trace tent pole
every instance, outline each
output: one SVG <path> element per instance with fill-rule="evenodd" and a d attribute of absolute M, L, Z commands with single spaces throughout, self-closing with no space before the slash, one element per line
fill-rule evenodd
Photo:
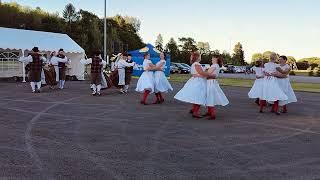
<path fill-rule="evenodd" d="M 106 48 L 107 44 L 107 35 L 106 28 L 107 30 L 107 26 L 106 22 L 107 24 L 106 17 L 106 1 L 108 0 L 104 0 L 104 60 L 106 60 L 107 56 L 106 58 L 107 54 L 107 46 Z"/>
<path fill-rule="evenodd" d="M 25 69 L 25 64 L 23 60 L 22 66 L 23 70 L 22 68 L 23 77 L 23 81 L 21 82 L 25 83 L 26 82 Z M 24 50 L 22 50 L 22 57 L 24 57 Z"/>

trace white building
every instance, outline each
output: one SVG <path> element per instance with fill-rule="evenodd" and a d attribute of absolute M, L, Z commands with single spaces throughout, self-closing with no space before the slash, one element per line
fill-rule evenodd
<path fill-rule="evenodd" d="M 67 75 L 75 76 L 80 80 L 84 80 L 84 66 L 79 62 L 85 55 L 85 50 L 81 47 L 66 34 L 53 33 L 47 32 L 26 30 L 7 28 L 0 27 L 0 77 L 23 77 L 23 65 L 17 60 L 21 56 L 26 56 L 30 53 L 32 48 L 35 46 L 39 47 L 40 52 L 48 56 L 53 51 L 57 51 L 61 48 L 65 50 L 66 56 L 71 60 L 71 64 L 68 67 Z"/>

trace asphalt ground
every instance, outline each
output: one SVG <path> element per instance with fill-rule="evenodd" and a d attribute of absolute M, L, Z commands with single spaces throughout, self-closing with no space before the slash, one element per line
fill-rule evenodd
<path fill-rule="evenodd" d="M 67 82 L 65 91 L 51 90 L 45 87 L 40 94 L 31 94 L 29 84 L 17 83 L 0 83 L 0 179 L 135 179 L 281 179 L 320 179 L 320 94 L 312 93 L 296 92 L 299 102 L 288 106 L 289 113 L 278 116 L 267 111 L 262 114 L 258 113 L 258 107 L 247 96 L 249 89 L 236 87 L 222 87 L 231 103 L 227 107 L 217 108 L 217 120 L 211 121 L 205 119 L 195 120 L 188 113 L 190 105 L 176 101 L 172 97 L 184 84 L 173 84 L 174 92 L 167 94 L 165 103 L 161 105 L 154 105 L 144 106 L 139 104 L 140 94 L 136 93 L 133 85 L 129 94 L 122 95 L 115 89 L 104 90 L 102 97 L 91 97 L 88 82 Z M 151 96 L 148 101 L 152 102 L 155 97 Z"/>

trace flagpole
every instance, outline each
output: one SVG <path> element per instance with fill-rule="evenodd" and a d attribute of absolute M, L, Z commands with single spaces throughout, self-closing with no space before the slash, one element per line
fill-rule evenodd
<path fill-rule="evenodd" d="M 108 59 L 106 58 L 107 56 L 107 33 L 106 29 L 107 31 L 107 27 L 106 14 L 107 3 L 106 1 L 108 0 L 104 0 L 104 60 Z"/>

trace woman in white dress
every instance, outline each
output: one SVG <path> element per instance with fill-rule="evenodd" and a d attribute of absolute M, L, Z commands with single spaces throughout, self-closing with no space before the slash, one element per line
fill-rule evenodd
<path fill-rule="evenodd" d="M 216 106 L 220 105 L 221 106 L 225 106 L 229 104 L 229 101 L 220 87 L 218 81 L 216 80 L 218 76 L 220 71 L 220 67 L 222 67 L 222 60 L 220 56 L 218 55 L 214 55 L 212 59 L 212 64 L 210 68 L 208 69 L 208 73 L 213 77 L 208 77 L 207 82 L 206 104 L 208 111 L 206 115 L 207 116 L 209 116 L 209 120 L 213 120 L 216 118 L 215 107 Z"/>
<path fill-rule="evenodd" d="M 297 99 L 295 94 L 291 86 L 290 80 L 289 78 L 289 74 L 291 70 L 291 68 L 287 63 L 286 65 L 287 59 L 287 57 L 285 56 L 280 56 L 279 63 L 280 61 L 280 65 L 277 69 L 279 72 L 280 73 L 276 76 L 278 77 L 277 81 L 280 87 L 283 91 L 288 97 L 288 100 L 283 101 L 279 101 L 279 106 L 282 106 L 282 113 L 287 113 L 287 104 L 297 102 Z"/>
<path fill-rule="evenodd" d="M 263 113 L 263 109 L 266 104 L 267 101 L 273 104 L 271 112 L 275 112 L 277 115 L 281 115 L 278 111 L 279 105 L 279 101 L 284 101 L 289 100 L 287 96 L 279 86 L 276 76 L 278 72 L 276 68 L 280 66 L 279 65 L 275 63 L 277 59 L 277 55 L 274 53 L 270 55 L 270 62 L 269 62 L 264 65 L 264 73 L 265 75 L 263 84 L 263 88 L 261 96 L 259 97 L 260 101 L 260 113 Z"/>
<path fill-rule="evenodd" d="M 159 104 L 164 102 L 164 99 L 161 93 L 166 93 L 170 90 L 173 91 L 173 89 L 166 76 L 165 75 L 164 71 L 166 64 L 166 57 L 164 52 L 160 53 L 160 60 L 156 65 L 154 76 L 155 82 L 155 88 L 156 102 L 155 100 L 154 104 Z"/>
<path fill-rule="evenodd" d="M 202 118 L 202 116 L 200 116 L 200 109 L 201 105 L 205 106 L 206 104 L 207 79 L 209 75 L 209 73 L 205 72 L 200 64 L 201 58 L 200 54 L 197 52 L 195 52 L 191 54 L 190 61 L 192 65 L 191 66 L 191 71 L 192 77 L 188 80 L 184 86 L 174 97 L 176 99 L 180 101 L 193 104 L 192 109 L 190 112 L 194 118 Z"/>
<path fill-rule="evenodd" d="M 150 54 L 148 53 L 147 52 L 144 56 L 143 69 L 144 71 L 140 77 L 137 83 L 136 91 L 142 93 L 143 93 L 142 99 L 140 102 L 141 104 L 146 105 L 147 105 L 146 101 L 149 94 L 154 92 L 154 74 L 153 70 L 155 69 L 155 66 L 150 59 Z"/>
<path fill-rule="evenodd" d="M 255 73 L 256 79 L 253 86 L 249 92 L 248 94 L 249 98 L 254 99 L 256 99 L 256 104 L 259 105 L 259 98 L 262 94 L 263 90 L 264 74 L 264 65 L 262 60 L 258 60 L 256 63 L 258 64 L 254 67 L 253 66 L 253 70 Z"/>

